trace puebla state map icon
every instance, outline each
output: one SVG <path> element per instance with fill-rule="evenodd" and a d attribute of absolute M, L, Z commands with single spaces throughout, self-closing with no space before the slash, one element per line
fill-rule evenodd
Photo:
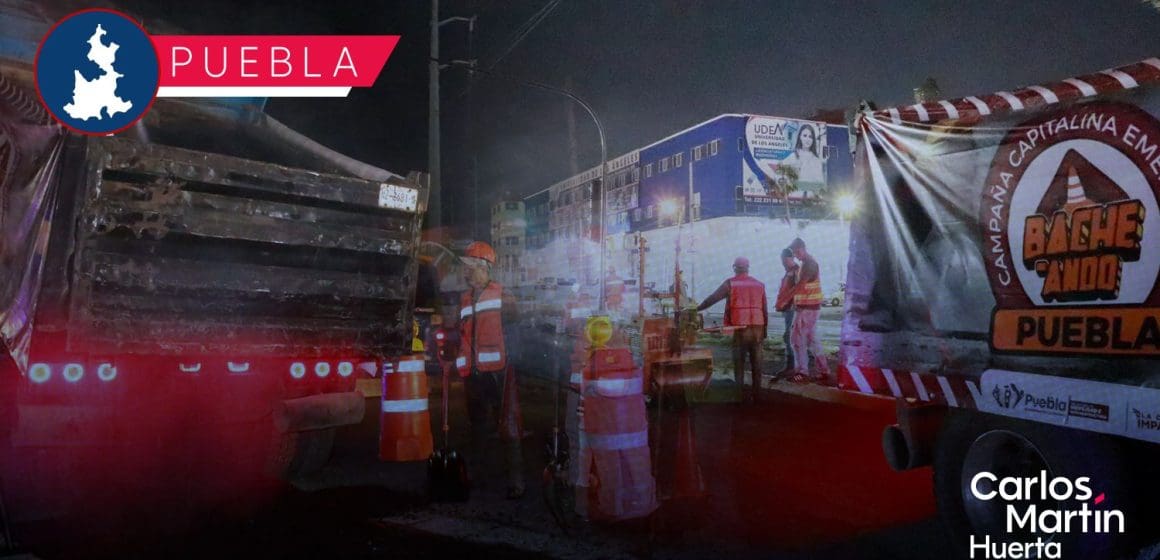
<path fill-rule="evenodd" d="M 48 32 L 41 44 L 35 63 L 36 82 L 43 104 L 60 123 L 77 132 L 85 134 L 111 134 L 131 126 L 145 114 L 154 99 L 159 83 L 158 58 L 152 41 L 142 28 L 130 18 L 116 12 L 104 10 L 89 10 L 75 13 L 62 20 Z"/>

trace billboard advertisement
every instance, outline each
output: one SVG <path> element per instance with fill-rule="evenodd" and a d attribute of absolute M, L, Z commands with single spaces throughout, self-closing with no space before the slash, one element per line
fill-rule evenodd
<path fill-rule="evenodd" d="M 747 120 L 745 128 L 745 148 L 743 156 L 743 192 L 747 199 L 765 200 L 773 198 L 780 198 L 780 194 L 770 187 L 775 184 L 785 188 L 788 181 L 786 177 L 778 173 L 778 169 L 784 167 L 792 168 L 797 174 L 796 189 L 791 189 L 790 199 L 799 199 L 823 189 L 826 184 L 825 160 L 827 143 L 826 123 L 762 116 L 752 116 Z"/>

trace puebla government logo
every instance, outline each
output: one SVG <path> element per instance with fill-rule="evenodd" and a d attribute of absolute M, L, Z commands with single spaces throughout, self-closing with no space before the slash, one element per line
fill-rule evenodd
<path fill-rule="evenodd" d="M 1160 294 L 1155 293 L 1160 266 L 1160 123 L 1150 115 L 1130 105 L 1104 102 L 1078 105 L 1019 124 L 1004 138 L 993 160 L 979 212 L 984 238 L 983 251 L 997 305 L 992 322 L 992 346 L 997 350 L 1041 353 L 1160 354 Z"/>
<path fill-rule="evenodd" d="M 75 13 L 57 23 L 44 38 L 35 62 L 36 84 L 44 105 L 60 123 L 78 132 L 88 134 L 109 134 L 128 128 L 144 115 L 153 100 L 159 86 L 159 63 L 156 51 L 149 36 L 136 22 L 120 13 L 106 10 L 89 10 Z"/>

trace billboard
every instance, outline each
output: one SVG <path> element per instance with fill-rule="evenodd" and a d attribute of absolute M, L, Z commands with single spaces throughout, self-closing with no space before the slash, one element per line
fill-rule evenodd
<path fill-rule="evenodd" d="M 781 197 L 770 189 L 771 183 L 785 186 L 786 180 L 777 173 L 780 166 L 794 168 L 798 176 L 796 192 L 791 193 L 790 199 L 799 199 L 823 189 L 827 184 L 825 160 L 827 152 L 827 128 L 825 123 L 801 120 L 761 116 L 750 116 L 745 125 L 745 147 L 743 155 L 743 194 L 747 200 L 770 200 L 769 197 Z"/>

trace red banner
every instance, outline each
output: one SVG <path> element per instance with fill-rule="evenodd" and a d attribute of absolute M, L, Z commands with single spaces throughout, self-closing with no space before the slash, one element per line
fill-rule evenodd
<path fill-rule="evenodd" d="M 152 37 L 157 50 L 160 68 L 159 97 L 230 95 L 235 96 L 263 96 L 296 95 L 345 96 L 351 87 L 371 87 L 399 41 L 400 36 L 289 36 L 267 35 L 240 36 L 214 35 L 161 35 Z"/>

